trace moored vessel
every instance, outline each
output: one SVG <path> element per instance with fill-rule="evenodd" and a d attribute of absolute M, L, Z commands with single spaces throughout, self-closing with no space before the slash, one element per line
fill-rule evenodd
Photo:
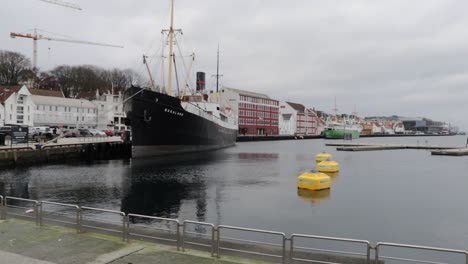
<path fill-rule="evenodd" d="M 353 124 L 347 124 L 343 122 L 343 123 L 332 122 L 328 123 L 327 121 L 327 125 L 324 130 L 324 134 L 325 138 L 332 139 L 343 139 L 347 137 L 347 135 L 353 139 L 359 138 L 360 134 L 358 125 Z"/>
<path fill-rule="evenodd" d="M 197 92 L 179 92 L 175 97 L 172 93 L 172 73 L 175 60 L 173 50 L 175 31 L 173 27 L 173 14 L 174 2 L 171 1 L 171 23 L 170 28 L 167 32 L 169 47 L 169 61 L 167 93 L 164 93 L 162 85 L 159 86 L 159 91 L 155 91 L 156 87 L 153 83 L 149 69 L 150 77 L 152 84 L 152 89 L 132 86 L 124 92 L 124 107 L 131 130 L 132 138 L 132 158 L 205 151 L 218 149 L 235 145 L 237 135 L 237 120 L 218 104 L 209 102 L 209 95 L 204 88 L 204 79 L 199 81 L 197 73 Z M 177 89 L 180 83 L 177 79 Z"/>

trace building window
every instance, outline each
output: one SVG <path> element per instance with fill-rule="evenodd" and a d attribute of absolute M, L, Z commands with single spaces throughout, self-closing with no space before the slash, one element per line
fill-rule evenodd
<path fill-rule="evenodd" d="M 39 110 L 39 105 L 38 106 L 37 104 L 36 109 Z"/>
<path fill-rule="evenodd" d="M 13 105 L 11 103 L 10 108 L 12 111 L 13 109 Z"/>
<path fill-rule="evenodd" d="M 11 117 L 8 119 L 12 120 L 12 114 L 11 113 L 9 117 Z"/>
<path fill-rule="evenodd" d="M 84 115 L 82 118 L 82 121 L 84 121 Z"/>
<path fill-rule="evenodd" d="M 17 106 L 17 114 L 23 114 L 24 112 L 24 107 L 22 106 Z"/>
<path fill-rule="evenodd" d="M 23 104 L 24 102 L 24 96 L 19 96 L 17 102 L 19 104 Z"/>
<path fill-rule="evenodd" d="M 58 111 L 58 106 L 55 106 L 55 111 Z"/>

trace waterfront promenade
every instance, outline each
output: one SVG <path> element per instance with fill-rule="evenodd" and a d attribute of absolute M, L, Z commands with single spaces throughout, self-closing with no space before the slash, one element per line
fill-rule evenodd
<path fill-rule="evenodd" d="M 151 243 L 134 241 L 130 243 L 122 242 L 119 238 L 102 234 L 90 233 L 77 234 L 73 229 L 55 226 L 46 226 L 38 227 L 32 222 L 16 219 L 0 220 L 0 263 L 33 264 L 46 264 L 57 263 L 61 264 L 82 263 L 102 264 L 109 263 L 117 264 L 138 263 L 221 263 L 225 264 L 232 263 L 264 263 L 243 258 L 223 256 L 219 259 L 211 257 L 209 253 L 193 250 L 188 250 L 184 252 L 177 251 L 175 247 Z"/>

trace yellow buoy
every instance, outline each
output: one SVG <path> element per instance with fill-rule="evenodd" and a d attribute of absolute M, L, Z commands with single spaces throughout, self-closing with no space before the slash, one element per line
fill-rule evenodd
<path fill-rule="evenodd" d="M 298 188 L 300 188 L 312 190 L 321 190 L 330 188 L 331 183 L 330 178 L 329 176 L 323 173 L 310 171 L 312 172 L 306 172 L 298 176 L 297 184 Z"/>
<path fill-rule="evenodd" d="M 320 172 L 331 172 L 329 173 L 337 172 L 340 170 L 338 162 L 334 161 L 323 161 L 317 164 L 317 170 Z"/>
<path fill-rule="evenodd" d="M 318 154 L 317 154 L 315 158 L 317 163 L 327 160 L 330 160 L 332 158 L 331 154 L 323 152 Z"/>
<path fill-rule="evenodd" d="M 326 200 L 328 200 L 330 196 L 330 189 L 316 190 L 311 190 L 299 188 L 297 190 L 297 195 L 305 201 L 310 202 L 320 202 Z"/>

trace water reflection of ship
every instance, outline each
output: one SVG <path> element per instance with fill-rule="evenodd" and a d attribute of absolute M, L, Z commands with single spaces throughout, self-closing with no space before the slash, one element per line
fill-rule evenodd
<path fill-rule="evenodd" d="M 311 202 L 316 203 L 324 201 L 329 199 L 330 197 L 330 189 L 327 189 L 315 191 L 311 190 L 298 188 L 297 191 L 297 195 L 303 200 L 307 202 Z"/>
<path fill-rule="evenodd" d="M 124 186 L 127 186 L 123 196 L 121 208 L 122 212 L 162 217 L 191 219 L 196 218 L 197 221 L 206 221 L 207 204 L 206 183 L 205 183 L 207 171 L 205 166 L 212 162 L 217 161 L 224 156 L 223 151 L 216 151 L 214 152 L 179 155 L 166 157 L 155 164 L 155 159 L 147 160 L 144 159 L 132 160 L 131 172 L 125 180 Z M 195 207 L 187 206 L 183 208 L 184 202 L 188 204 L 195 203 Z"/>

